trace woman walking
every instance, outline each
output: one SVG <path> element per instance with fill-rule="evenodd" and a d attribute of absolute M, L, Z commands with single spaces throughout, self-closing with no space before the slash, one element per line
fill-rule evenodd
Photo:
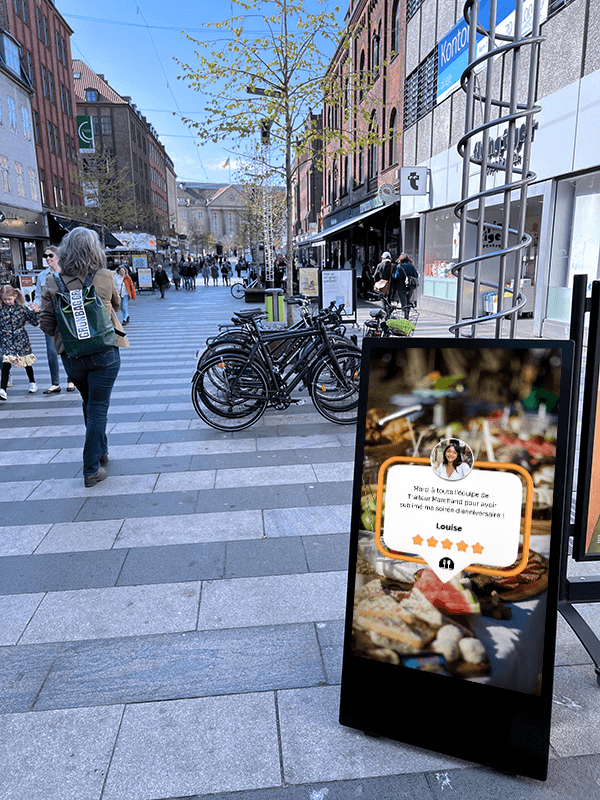
<path fill-rule="evenodd" d="M 121 305 L 123 321 L 123 325 L 128 324 L 130 319 L 128 307 L 129 300 L 135 300 L 136 296 L 135 287 L 126 267 L 121 266 L 117 271 L 114 277 L 116 287 L 121 301 Z"/>
<path fill-rule="evenodd" d="M 57 394 L 61 392 L 58 356 L 53 338 L 45 334 L 47 357 L 51 380 L 51 386 L 42 392 L 45 395 L 50 395 Z M 58 247 L 51 245 L 45 248 L 44 258 L 48 266 L 37 275 L 37 286 L 40 291 L 40 295 L 43 295 L 46 280 L 49 274 L 60 272 L 60 268 L 57 255 L 58 251 Z M 67 384 L 67 392 L 75 392 L 75 386 L 69 381 Z"/>
<path fill-rule="evenodd" d="M 77 357 L 67 356 L 58 327 L 55 312 L 55 301 L 59 288 L 53 276 L 48 277 L 42 301 L 40 324 L 43 331 L 54 337 L 55 344 L 69 378 L 80 392 L 82 399 L 83 413 L 86 430 L 83 454 L 83 466 L 84 486 L 91 487 L 108 477 L 104 467 L 108 462 L 108 448 L 106 427 L 112 389 L 120 368 L 119 348 L 129 346 L 116 314 L 121 302 L 111 273 L 106 267 L 106 257 L 97 234 L 90 229 L 78 227 L 74 229 L 64 238 L 59 250 L 61 277 L 68 291 L 82 289 L 88 274 L 93 274 L 92 284 L 98 297 L 102 300 L 117 334 L 117 346 L 112 346 L 93 354 Z"/>
<path fill-rule="evenodd" d="M 34 303 L 30 309 L 26 306 L 21 292 L 12 286 L 6 285 L 0 291 L 0 349 L 3 354 L 2 368 L 0 378 L 0 400 L 6 401 L 11 366 L 24 367 L 29 379 L 29 393 L 36 393 L 38 389 L 35 380 L 33 368 L 36 358 L 32 351 L 28 335 L 24 328 L 26 323 L 37 326 L 39 322 L 39 307 Z"/>

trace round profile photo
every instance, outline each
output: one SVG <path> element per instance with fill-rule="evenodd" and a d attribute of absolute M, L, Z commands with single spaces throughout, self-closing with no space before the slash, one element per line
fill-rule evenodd
<path fill-rule="evenodd" d="M 437 475 L 445 480 L 461 480 L 469 475 L 473 467 L 474 458 L 473 453 L 469 445 L 464 441 L 457 439 L 446 439 L 440 441 L 432 450 L 430 459 L 432 468 Z"/>

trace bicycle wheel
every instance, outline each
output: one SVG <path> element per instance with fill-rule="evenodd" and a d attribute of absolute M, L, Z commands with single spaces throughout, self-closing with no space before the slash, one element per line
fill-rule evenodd
<path fill-rule="evenodd" d="M 225 431 L 242 430 L 254 424 L 264 413 L 268 404 L 268 386 L 266 376 L 257 364 L 250 363 L 243 355 L 235 353 L 220 354 L 207 361 L 195 374 L 192 381 L 192 400 L 196 413 L 211 427 Z"/>
<path fill-rule="evenodd" d="M 233 297 L 238 300 L 243 299 L 245 295 L 245 289 L 243 283 L 234 283 L 231 287 L 230 292 Z"/>
<path fill-rule="evenodd" d="M 332 362 L 329 356 L 325 356 L 315 367 L 312 373 L 309 389 L 314 406 L 320 414 L 330 421 L 339 424 L 352 424 L 356 422 L 358 417 L 358 410 L 361 358 L 359 353 L 348 350 L 335 353 L 339 368 Z"/>

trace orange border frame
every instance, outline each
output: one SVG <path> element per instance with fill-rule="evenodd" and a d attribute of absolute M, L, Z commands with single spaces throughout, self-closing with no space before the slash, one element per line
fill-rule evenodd
<path fill-rule="evenodd" d="M 525 567 L 528 559 L 533 501 L 533 481 L 529 472 L 519 465 L 508 463 L 475 461 L 473 466 L 491 470 L 501 470 L 515 472 L 525 479 L 526 493 L 523 538 L 523 548 L 521 561 L 513 570 L 507 570 L 469 566 L 469 571 L 489 575 L 509 577 L 519 574 Z M 375 544 L 380 553 L 386 557 L 394 560 L 407 561 L 426 564 L 425 560 L 419 557 L 404 555 L 397 555 L 384 548 L 381 538 L 381 523 L 385 472 L 393 463 L 413 463 L 431 465 L 430 459 L 421 457 L 394 456 L 384 461 L 379 470 L 377 490 L 375 530 Z"/>

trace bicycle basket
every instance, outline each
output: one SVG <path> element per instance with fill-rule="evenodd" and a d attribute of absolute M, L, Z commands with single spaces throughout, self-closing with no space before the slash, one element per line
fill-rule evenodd
<path fill-rule="evenodd" d="M 388 319 L 385 324 L 393 335 L 408 337 L 415 331 L 415 323 L 409 319 Z"/>

